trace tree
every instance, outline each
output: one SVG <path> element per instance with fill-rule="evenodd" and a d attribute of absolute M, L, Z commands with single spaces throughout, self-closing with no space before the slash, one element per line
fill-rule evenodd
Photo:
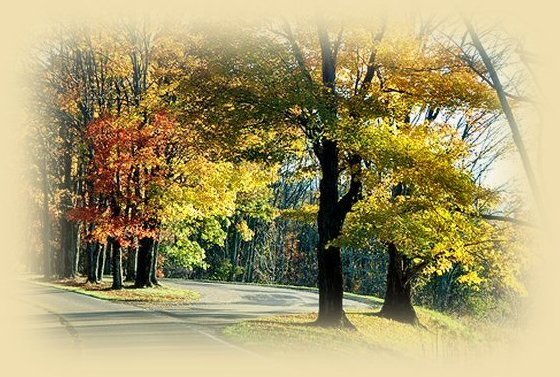
<path fill-rule="evenodd" d="M 36 198 L 47 199 L 51 216 L 45 216 L 44 227 L 58 244 L 65 244 L 68 198 L 72 198 L 72 216 L 81 226 L 83 238 L 71 241 L 85 246 L 90 283 L 100 280 L 100 260 L 112 249 L 115 288 L 122 287 L 122 256 L 139 288 L 155 285 L 158 255 L 186 270 L 210 268 L 211 273 L 227 279 L 282 279 L 290 275 L 308 283 L 318 273 L 319 301 L 318 325 L 349 326 L 342 307 L 343 287 L 353 285 L 343 275 L 342 247 L 386 249 L 388 264 L 385 316 L 398 317 L 405 306 L 407 320 L 415 321 L 411 299 L 413 283 L 432 273 L 449 271 L 448 264 L 474 269 L 464 243 L 476 233 L 472 229 L 479 224 L 483 235 L 493 234 L 486 221 L 497 216 L 483 201 L 495 197 L 479 187 L 482 174 L 503 147 L 495 147 L 490 126 L 480 131 L 484 119 L 494 120 L 500 103 L 491 85 L 476 74 L 457 47 L 440 43 L 431 27 L 400 29 L 379 19 L 342 24 L 324 18 L 318 22 L 275 21 L 237 26 L 193 24 L 180 33 L 161 27 L 157 32 L 145 27 L 122 26 L 105 34 L 97 29 L 66 35 L 44 56 L 45 66 L 38 75 L 48 79 L 38 100 L 49 121 L 41 125 L 44 138 L 58 137 L 45 144 L 50 155 L 34 172 L 47 184 L 34 189 Z M 312 217 L 314 226 L 297 223 L 297 217 Z M 315 256 L 300 254 L 315 244 Z M 488 136 L 486 145 L 469 143 Z M 275 205 L 285 216 L 277 219 Z M 54 228 L 47 223 L 56 214 Z M 56 169 L 64 173 L 57 182 Z M 461 128 L 460 138 L 452 129 Z M 300 260 L 297 268 L 288 263 Z"/>
<path fill-rule="evenodd" d="M 206 266 L 205 260 L 206 250 L 214 246 L 224 246 L 228 228 L 233 227 L 247 241 L 251 239 L 253 233 L 244 219 L 245 216 L 252 216 L 264 219 L 270 219 L 274 214 L 269 204 L 270 194 L 270 186 L 276 177 L 274 169 L 264 169 L 256 163 L 213 162 L 199 157 L 187 161 L 177 162 L 174 181 L 169 182 L 160 199 L 162 210 L 163 247 L 165 256 L 173 258 L 177 264 L 190 269 L 196 266 Z"/>
<path fill-rule="evenodd" d="M 214 102 L 233 103 L 242 111 L 220 112 L 221 119 L 227 119 L 237 125 L 237 132 L 249 128 L 253 134 L 262 129 L 294 130 L 299 128 L 299 133 L 289 133 L 290 138 L 296 136 L 312 155 L 316 162 L 316 171 L 320 175 L 317 226 L 319 237 L 317 246 L 319 298 L 319 324 L 329 326 L 347 325 L 342 306 L 343 281 L 340 247 L 334 242 L 341 234 L 345 220 L 363 194 L 363 176 L 366 164 L 354 136 L 380 119 L 387 118 L 386 122 L 395 124 L 428 105 L 432 108 L 485 107 L 495 106 L 495 99 L 484 83 L 479 82 L 467 65 L 445 49 L 428 43 L 430 39 L 392 30 L 389 38 L 383 24 L 376 29 L 360 25 L 339 28 L 334 36 L 329 33 L 330 24 L 322 22 L 315 28 L 307 28 L 301 23 L 295 32 L 291 23 L 286 22 L 276 26 L 267 34 L 261 33 L 258 38 L 246 36 L 247 40 L 240 46 L 238 40 L 213 38 L 211 42 L 227 52 L 217 52 L 220 62 L 210 63 L 214 74 L 216 65 L 221 75 L 230 78 L 219 81 L 219 93 L 212 97 Z M 247 115 L 245 104 L 251 105 L 251 114 Z"/>
<path fill-rule="evenodd" d="M 466 284 L 478 284 L 481 280 L 478 271 L 500 243 L 514 244 L 514 232 L 493 226 L 480 216 L 482 202 L 487 209 L 499 201 L 496 194 L 476 184 L 466 165 L 461 163 L 468 154 L 468 148 L 452 126 L 425 124 L 418 125 L 400 125 L 397 129 L 386 125 L 373 127 L 367 132 L 368 136 L 358 134 L 356 137 L 377 147 L 364 146 L 361 153 L 372 166 L 366 173 L 365 185 L 367 193 L 357 205 L 345 229 L 343 238 L 347 242 L 373 246 L 372 242 L 388 245 L 389 263 L 385 301 L 380 314 L 403 322 L 416 323 L 417 319 L 411 300 L 412 289 L 416 280 L 423 274 L 443 274 L 457 264 L 461 265 L 464 273 L 460 280 Z M 509 264 L 503 263 L 504 269 Z"/>
<path fill-rule="evenodd" d="M 139 268 L 137 274 L 136 285 L 142 287 L 150 284 L 150 264 L 146 263 L 146 259 L 150 262 L 154 240 L 158 238 L 158 209 L 153 196 L 165 183 L 165 178 L 168 173 L 165 152 L 172 139 L 173 123 L 165 114 L 161 113 L 153 116 L 145 121 L 140 117 L 133 115 L 128 116 L 99 118 L 88 126 L 87 136 L 91 141 L 94 156 L 89 167 L 89 179 L 92 183 L 93 191 L 89 193 L 100 200 L 93 205 L 76 208 L 71 215 L 74 220 L 83 221 L 92 225 L 91 230 L 87 236 L 102 244 L 110 242 L 113 252 L 113 288 L 118 289 L 122 288 L 122 264 L 121 247 L 127 247 L 139 240 Z"/>

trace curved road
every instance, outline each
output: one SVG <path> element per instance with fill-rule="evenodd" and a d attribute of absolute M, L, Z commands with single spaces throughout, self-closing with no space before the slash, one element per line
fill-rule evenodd
<path fill-rule="evenodd" d="M 25 329 L 32 338 L 43 346 L 54 347 L 65 351 L 72 350 L 80 352 L 85 350 L 89 353 L 101 350 L 137 348 L 164 351 L 171 348 L 214 354 L 218 351 L 248 352 L 230 343 L 221 337 L 221 331 L 225 325 L 253 318 L 288 313 L 317 312 L 318 296 L 316 292 L 277 287 L 168 279 L 163 282 L 170 286 L 187 288 L 201 293 L 201 299 L 190 304 L 167 306 L 142 307 L 132 304 L 112 302 L 27 281 L 21 283 L 22 292 L 20 297 Z M 344 299 L 344 307 L 366 308 L 370 306 L 360 302 Z"/>

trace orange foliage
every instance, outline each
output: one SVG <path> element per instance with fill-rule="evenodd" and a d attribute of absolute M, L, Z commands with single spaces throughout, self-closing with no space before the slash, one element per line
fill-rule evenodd
<path fill-rule="evenodd" d="M 136 115 L 122 116 L 104 116 L 93 121 L 87 128 L 86 136 L 90 143 L 93 156 L 90 161 L 88 179 L 90 185 L 88 205 L 72 209 L 68 215 L 69 219 L 93 225 L 85 236 L 105 244 L 107 237 L 116 238 L 124 248 L 137 238 L 158 236 L 158 208 L 153 201 L 159 189 L 163 187 L 169 176 L 168 161 L 175 125 L 170 116 L 164 112 L 160 112 L 148 118 Z"/>

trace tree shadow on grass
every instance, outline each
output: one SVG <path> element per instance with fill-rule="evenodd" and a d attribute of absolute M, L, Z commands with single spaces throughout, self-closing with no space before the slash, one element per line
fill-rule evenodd
<path fill-rule="evenodd" d="M 297 328 L 317 328 L 321 327 L 317 325 L 315 321 L 298 322 L 282 321 L 278 321 L 262 319 L 257 319 L 259 320 L 251 320 L 252 323 L 259 324 L 274 325 L 281 326 L 285 326 Z"/>
<path fill-rule="evenodd" d="M 402 324 L 408 325 L 421 328 L 430 332 L 434 332 L 425 325 L 423 324 L 417 319 L 413 323 L 406 319 L 400 319 L 391 317 L 387 315 L 380 310 L 376 312 L 367 312 L 355 313 L 371 317 L 375 317 L 387 320 L 396 322 Z"/>
<path fill-rule="evenodd" d="M 295 328 L 300 328 L 313 329 L 313 328 L 326 330 L 333 329 L 340 330 L 344 330 L 354 332 L 358 331 L 356 327 L 345 317 L 342 324 L 338 326 L 330 325 L 326 325 L 323 323 L 317 321 L 317 319 L 313 320 L 307 320 L 303 322 L 294 322 L 286 320 L 273 320 L 261 319 L 250 321 L 257 324 L 263 324 L 281 326 L 285 326 Z"/>

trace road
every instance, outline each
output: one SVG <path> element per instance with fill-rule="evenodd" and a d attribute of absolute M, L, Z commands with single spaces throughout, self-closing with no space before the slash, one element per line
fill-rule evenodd
<path fill-rule="evenodd" d="M 148 308 L 126 303 L 111 302 L 72 292 L 37 284 L 29 281 L 22 282 L 19 298 L 24 319 L 22 323 L 28 333 L 44 347 L 60 349 L 64 352 L 93 352 L 97 351 L 143 349 L 163 351 L 172 350 L 185 350 L 213 354 L 220 351 L 238 353 L 249 352 L 229 342 L 220 335 L 223 327 L 243 320 L 279 314 L 317 312 L 318 296 L 315 292 L 276 287 L 222 283 L 215 283 L 170 279 L 163 283 L 170 286 L 187 288 L 202 293 L 199 301 L 189 304 L 164 307 L 160 306 Z M 366 308 L 366 304 L 352 300 L 344 299 L 345 308 Z"/>

